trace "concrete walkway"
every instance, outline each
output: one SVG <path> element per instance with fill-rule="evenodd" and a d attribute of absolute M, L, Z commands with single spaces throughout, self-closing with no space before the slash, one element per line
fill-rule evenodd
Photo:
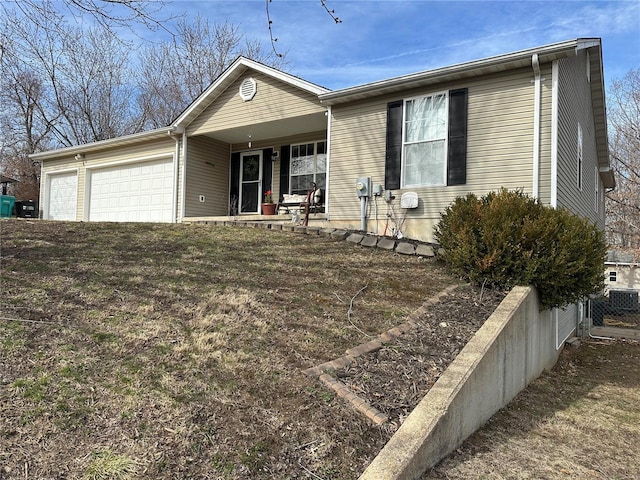
<path fill-rule="evenodd" d="M 592 326 L 590 334 L 595 337 L 613 338 L 614 339 L 619 338 L 623 338 L 633 340 L 640 340 L 640 330 L 633 329 L 629 328 L 625 328 L 606 326 Z"/>

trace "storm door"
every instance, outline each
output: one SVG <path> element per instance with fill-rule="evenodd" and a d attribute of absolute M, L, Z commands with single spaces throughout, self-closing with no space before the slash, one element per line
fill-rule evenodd
<path fill-rule="evenodd" d="M 239 194 L 240 213 L 259 213 L 260 205 L 262 166 L 262 151 L 244 152 L 241 154 L 240 171 L 240 196 Z"/>

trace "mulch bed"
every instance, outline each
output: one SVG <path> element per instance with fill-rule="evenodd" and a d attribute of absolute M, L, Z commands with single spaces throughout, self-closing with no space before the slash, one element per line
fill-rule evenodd
<path fill-rule="evenodd" d="M 371 405 L 388 416 L 390 420 L 382 427 L 390 433 L 395 432 L 413 409 L 504 298 L 507 293 L 464 285 L 456 289 L 437 303 L 429 307 L 428 313 L 417 319 L 417 327 L 383 346 L 380 350 L 357 357 L 356 362 L 335 372 L 336 377 L 358 395 L 368 400 Z"/>

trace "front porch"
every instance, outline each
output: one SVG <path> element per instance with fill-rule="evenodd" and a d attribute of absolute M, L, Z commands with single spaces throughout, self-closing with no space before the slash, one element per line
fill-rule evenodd
<path fill-rule="evenodd" d="M 262 221 L 261 203 L 284 203 L 284 195 L 305 195 L 314 183 L 326 196 L 328 168 L 328 108 L 320 103 L 318 95 L 328 90 L 295 77 L 246 59 L 241 58 L 233 65 L 176 120 L 176 125 L 183 128 L 181 141 L 178 203 L 180 207 L 177 221 L 189 221 L 194 218 L 214 219 L 236 217 L 249 221 Z"/>
<path fill-rule="evenodd" d="M 217 220 L 237 217 L 247 220 L 261 221 L 267 215 L 262 215 L 261 203 L 273 203 L 280 206 L 279 217 L 287 211 L 290 220 L 294 211 L 301 210 L 300 205 L 310 200 L 313 218 L 323 220 L 327 196 L 327 130 L 317 130 L 289 136 L 262 139 L 246 143 L 228 143 L 207 135 L 187 137 L 184 150 L 184 171 L 182 200 L 183 208 L 179 220 L 186 221 L 193 218 L 211 220 Z M 317 194 L 307 199 L 308 191 L 318 188 Z"/>

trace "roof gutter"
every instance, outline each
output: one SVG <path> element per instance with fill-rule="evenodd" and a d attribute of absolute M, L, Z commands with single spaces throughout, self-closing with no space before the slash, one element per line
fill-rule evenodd
<path fill-rule="evenodd" d="M 334 91 L 318 95 L 322 104 L 332 105 L 389 93 L 439 82 L 452 81 L 488 73 L 531 66 L 531 58 L 533 54 L 537 54 L 539 63 L 548 63 L 554 60 L 575 56 L 579 48 L 585 48 L 585 46 L 599 45 L 599 39 L 575 39 L 568 41 L 529 49 L 441 68 L 425 71 L 367 84 Z"/>
<path fill-rule="evenodd" d="M 141 132 L 133 134 L 85 144 L 46 151 L 28 155 L 32 160 L 37 161 L 50 160 L 87 153 L 121 145 L 125 145 L 155 139 L 164 138 L 168 134 L 179 131 L 181 127 L 171 126 L 148 131 Z"/>

